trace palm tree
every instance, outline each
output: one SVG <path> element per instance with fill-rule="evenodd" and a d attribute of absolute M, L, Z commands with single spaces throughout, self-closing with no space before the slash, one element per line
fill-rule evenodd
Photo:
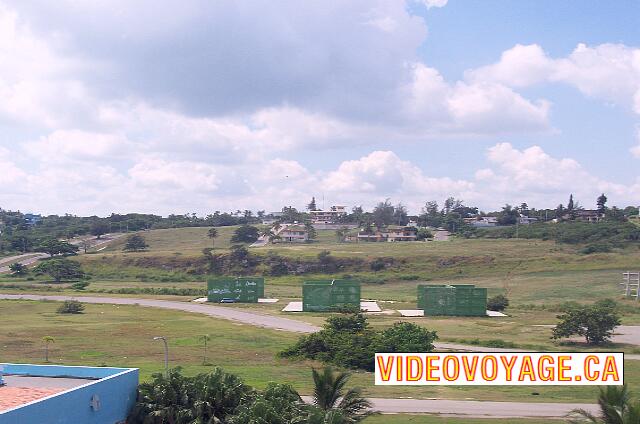
<path fill-rule="evenodd" d="M 44 336 L 42 339 L 43 343 L 44 341 L 45 349 L 45 362 L 49 363 L 49 344 L 54 343 L 55 343 L 55 339 L 51 336 Z"/>
<path fill-rule="evenodd" d="M 218 234 L 218 232 L 216 228 L 210 228 L 207 233 L 208 237 L 212 240 L 212 248 L 215 248 L 215 238 L 217 238 Z"/>
<path fill-rule="evenodd" d="M 203 365 L 206 365 L 207 363 L 207 345 L 208 341 L 210 341 L 211 337 L 207 334 L 200 337 L 200 340 L 203 341 L 204 345 Z"/>
<path fill-rule="evenodd" d="M 371 409 L 371 403 L 363 397 L 360 388 L 353 388 L 345 391 L 345 387 L 350 377 L 348 373 L 336 372 L 330 367 L 326 367 L 320 371 L 313 369 L 312 372 L 314 382 L 314 386 L 313 404 L 324 412 L 325 422 L 338 423 L 355 423 L 363 420 L 374 413 Z"/>
<path fill-rule="evenodd" d="M 601 388 L 598 398 L 598 404 L 600 408 L 600 415 L 597 416 L 583 409 L 577 409 L 572 411 L 569 415 L 569 423 L 590 423 L 613 424 L 636 424 L 640 423 L 640 402 L 636 402 L 632 403 L 630 394 L 626 385 L 621 386 L 608 386 Z"/>

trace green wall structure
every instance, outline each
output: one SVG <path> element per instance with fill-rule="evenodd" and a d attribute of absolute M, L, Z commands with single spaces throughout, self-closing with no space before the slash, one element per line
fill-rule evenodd
<path fill-rule="evenodd" d="M 417 300 L 418 308 L 424 310 L 426 316 L 436 316 L 440 315 L 449 316 L 486 316 L 487 292 L 487 288 L 480 288 L 470 284 L 463 284 L 461 285 L 418 285 L 417 290 Z"/>
<path fill-rule="evenodd" d="M 257 303 L 259 298 L 264 298 L 264 277 L 223 277 L 219 278 L 213 278 L 208 280 L 207 285 L 208 301 L 218 303 L 223 299 L 233 299 L 237 302 L 242 303 Z"/>
<path fill-rule="evenodd" d="M 360 303 L 361 291 L 359 282 L 350 280 L 315 280 L 303 282 L 303 311 L 308 312 L 317 312 L 330 311 L 345 307 L 353 307 L 360 308 Z"/>

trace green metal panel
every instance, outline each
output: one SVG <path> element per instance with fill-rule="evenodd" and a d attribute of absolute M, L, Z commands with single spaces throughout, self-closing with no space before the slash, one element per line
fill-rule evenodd
<path fill-rule="evenodd" d="M 348 306 L 360 307 L 360 283 L 355 281 L 345 280 L 313 280 L 303 282 L 303 311 L 329 311 Z"/>
<path fill-rule="evenodd" d="M 487 288 L 478 288 L 473 285 L 420 285 L 418 288 L 418 308 L 425 310 L 425 315 L 466 316 L 486 316 Z"/>
<path fill-rule="evenodd" d="M 244 303 L 257 303 L 259 298 L 264 297 L 264 277 L 224 277 L 222 278 L 215 278 L 209 279 L 207 284 L 208 292 L 208 301 L 218 303 L 223 299 L 233 299 L 237 302 Z"/>

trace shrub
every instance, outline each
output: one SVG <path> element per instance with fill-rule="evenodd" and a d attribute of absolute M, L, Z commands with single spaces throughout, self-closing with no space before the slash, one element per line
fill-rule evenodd
<path fill-rule="evenodd" d="M 17 262 L 16 262 L 9 265 L 9 270 L 11 271 L 11 275 L 14 276 L 22 276 L 28 274 L 28 268 L 24 264 Z"/>
<path fill-rule="evenodd" d="M 609 341 L 615 327 L 621 324 L 620 318 L 616 309 L 616 303 L 609 299 L 597 302 L 593 305 L 581 306 L 571 308 L 557 317 L 560 321 L 553 331 L 552 338 L 557 339 L 577 335 L 584 336 L 587 344 L 594 345 L 600 345 Z"/>
<path fill-rule="evenodd" d="M 258 228 L 250 225 L 242 225 L 234 231 L 234 233 L 231 239 L 231 243 L 252 243 L 258 240 L 259 236 L 259 232 Z"/>
<path fill-rule="evenodd" d="M 375 258 L 370 264 L 370 266 L 371 270 L 376 271 L 376 272 L 385 269 L 386 265 L 384 259 L 380 258 Z"/>
<path fill-rule="evenodd" d="M 86 289 L 86 288 L 89 284 L 89 282 L 83 281 L 79 282 L 77 282 L 71 285 L 71 288 L 74 290 L 78 291 L 82 291 Z"/>
<path fill-rule="evenodd" d="M 370 371 L 374 369 L 375 352 L 429 352 L 433 350 L 433 343 L 437 338 L 437 333 L 411 323 L 397 323 L 385 330 L 381 331 L 375 330 L 370 327 L 365 316 L 360 313 L 344 315 L 334 315 L 329 318 L 321 331 L 301 337 L 296 344 L 279 353 L 280 357 L 295 357 L 312 359 L 334 364 L 342 367 L 360 369 Z"/>
<path fill-rule="evenodd" d="M 64 314 L 82 314 L 85 308 L 83 304 L 78 301 L 74 300 L 65 301 L 57 310 L 57 313 Z"/>
<path fill-rule="evenodd" d="M 581 249 L 580 248 L 580 253 L 585 254 L 600 253 L 604 253 L 609 252 L 612 250 L 611 245 L 610 245 L 606 243 L 593 243 L 588 245 Z"/>
<path fill-rule="evenodd" d="M 505 296 L 501 294 L 488 299 L 487 304 L 487 309 L 491 311 L 496 311 L 500 312 L 505 310 L 509 304 L 509 300 Z"/>

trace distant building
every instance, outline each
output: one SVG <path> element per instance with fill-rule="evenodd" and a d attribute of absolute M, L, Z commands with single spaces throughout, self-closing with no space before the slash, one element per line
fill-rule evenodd
<path fill-rule="evenodd" d="M 419 227 L 418 223 L 414 220 L 409 220 L 409 221 L 406 226 L 408 227 L 412 227 L 417 228 Z"/>
<path fill-rule="evenodd" d="M 124 423 L 137 399 L 138 369 L 121 368 L 16 364 L 0 364 L 3 368 L 5 386 L 0 386 L 0 424 L 42 423 L 73 424 L 107 424 Z"/>
<path fill-rule="evenodd" d="M 26 213 L 28 214 L 24 214 L 24 219 L 26 224 L 29 225 L 35 225 L 41 221 L 43 217 L 39 214 Z"/>
<path fill-rule="evenodd" d="M 534 217 L 520 216 L 518 219 L 518 223 L 521 225 L 528 225 L 533 223 L 538 222 L 538 218 Z"/>
<path fill-rule="evenodd" d="M 293 224 L 284 224 L 273 229 L 274 235 L 275 233 L 280 238 L 273 241 L 275 242 L 286 242 L 290 243 L 301 242 L 305 242 L 309 240 L 308 233 L 304 225 L 295 223 Z"/>
<path fill-rule="evenodd" d="M 360 231 L 357 236 L 357 241 L 374 242 L 390 242 L 411 241 L 415 241 L 417 238 L 417 228 L 409 226 L 388 226 L 383 229 L 379 229 L 372 232 Z"/>
<path fill-rule="evenodd" d="M 477 216 L 479 217 L 464 218 L 465 223 L 473 226 L 478 228 L 485 227 L 494 227 L 498 225 L 498 221 L 496 217 L 487 216 L 483 217 Z"/>
<path fill-rule="evenodd" d="M 596 210 L 589 210 L 580 209 L 572 212 L 575 216 L 575 221 L 595 223 L 602 221 L 604 218 L 603 214 Z M 568 213 L 562 216 L 562 220 L 572 220 L 572 214 Z"/>
<path fill-rule="evenodd" d="M 337 205 L 332 207 L 328 210 L 317 210 L 309 211 L 311 218 L 312 224 L 331 224 L 339 222 L 340 218 L 347 215 L 346 207 Z"/>

